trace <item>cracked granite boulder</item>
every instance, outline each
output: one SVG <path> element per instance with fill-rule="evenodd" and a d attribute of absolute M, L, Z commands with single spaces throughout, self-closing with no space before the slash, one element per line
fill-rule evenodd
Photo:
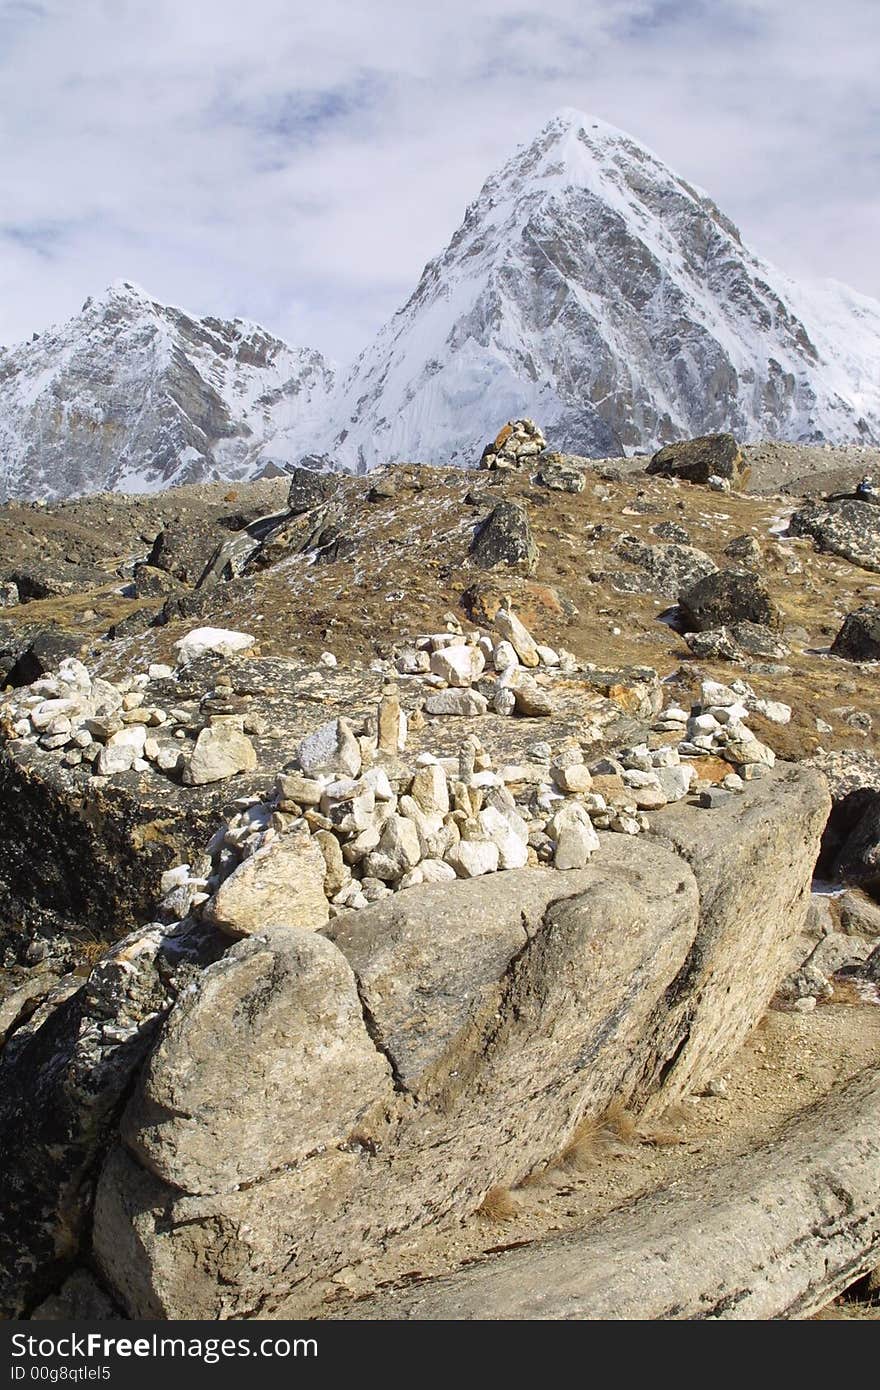
<path fill-rule="evenodd" d="M 206 972 L 198 989 L 181 999 L 125 1113 L 122 1132 L 131 1153 L 147 1168 L 172 1186 L 191 1193 L 229 1191 L 297 1164 L 351 1132 L 371 1104 L 392 1098 L 391 1068 L 367 1034 L 352 968 L 329 940 L 302 927 L 279 927 L 239 942 Z"/>

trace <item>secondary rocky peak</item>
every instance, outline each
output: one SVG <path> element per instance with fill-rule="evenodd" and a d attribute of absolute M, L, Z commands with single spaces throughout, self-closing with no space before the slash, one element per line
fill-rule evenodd
<path fill-rule="evenodd" d="M 307 448 L 333 381 L 332 369 L 317 351 L 291 347 L 250 320 L 197 316 L 154 299 L 133 283 L 118 279 L 97 297 L 87 299 L 76 316 L 0 357 L 0 497 L 60 498 L 90 491 L 153 491 L 177 483 L 243 477 L 258 472 L 266 440 L 281 431 Z"/>

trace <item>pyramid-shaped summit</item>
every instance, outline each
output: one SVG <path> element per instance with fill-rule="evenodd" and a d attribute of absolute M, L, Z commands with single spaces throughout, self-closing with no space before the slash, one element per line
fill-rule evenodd
<path fill-rule="evenodd" d="M 743 243 L 736 227 L 705 194 L 687 183 L 637 140 L 601 121 L 566 107 L 487 181 L 444 252 L 426 266 L 416 290 L 337 387 L 320 448 L 353 470 L 396 459 L 471 464 L 504 419 L 526 415 L 540 420 L 554 445 L 598 457 L 648 449 L 675 438 L 729 428 L 744 438 L 880 442 L 880 305 L 833 282 L 806 289 L 760 260 Z"/>

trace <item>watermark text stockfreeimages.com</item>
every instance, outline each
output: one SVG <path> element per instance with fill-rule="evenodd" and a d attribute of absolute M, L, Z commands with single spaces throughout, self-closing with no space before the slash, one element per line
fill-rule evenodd
<path fill-rule="evenodd" d="M 197 1360 L 209 1365 L 236 1358 L 263 1358 L 318 1357 L 318 1344 L 316 1338 L 252 1337 L 170 1337 L 156 1333 L 135 1337 L 120 1337 L 91 1333 L 70 1333 L 56 1337 L 17 1333 L 11 1337 L 12 1380 L 46 1378 L 39 1372 L 50 1369 L 33 1364 L 50 1359 L 103 1361 L 120 1358 Z M 98 1379 L 107 1377 L 97 1374 L 103 1367 L 54 1368 L 68 1369 L 70 1374 L 59 1379 Z M 73 1370 L 94 1371 L 95 1375 L 73 1375 Z"/>

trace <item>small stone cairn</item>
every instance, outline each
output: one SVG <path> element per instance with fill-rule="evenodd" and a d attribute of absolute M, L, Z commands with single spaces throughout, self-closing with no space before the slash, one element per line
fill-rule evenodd
<path fill-rule="evenodd" d="M 487 470 L 519 470 L 532 466 L 533 462 L 547 447 L 545 438 L 541 430 L 532 419 L 522 418 L 505 424 L 494 440 L 487 444 L 481 456 L 479 468 Z"/>

